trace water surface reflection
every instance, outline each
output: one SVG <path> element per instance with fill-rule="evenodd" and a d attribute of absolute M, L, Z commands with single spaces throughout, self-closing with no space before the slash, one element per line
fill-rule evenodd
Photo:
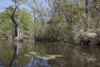
<path fill-rule="evenodd" d="M 4 41 L 0 41 L 0 67 L 100 67 L 100 50 L 98 49 L 94 51 L 91 51 L 90 48 L 83 47 L 77 46 L 72 47 L 72 46 L 63 45 L 55 44 L 45 43 L 37 42 L 36 44 L 32 44 L 32 42 L 30 41 L 24 41 L 23 43 L 19 42 L 14 42 Z M 30 52 L 33 52 L 31 51 L 35 51 L 39 54 L 38 55 L 42 56 L 49 55 L 64 55 L 64 57 L 54 59 L 50 60 L 47 60 L 39 58 L 33 56 L 29 57 L 27 57 L 24 55 Z"/>
<path fill-rule="evenodd" d="M 17 62 L 16 58 L 17 60 L 17 58 L 21 48 L 22 44 L 22 42 L 14 42 L 14 50 L 13 55 L 10 61 L 9 66 L 10 67 L 14 66 L 13 65 L 14 60 L 16 60 L 15 62 L 16 62 L 15 66 L 18 67 L 17 64 L 18 66 Z"/>

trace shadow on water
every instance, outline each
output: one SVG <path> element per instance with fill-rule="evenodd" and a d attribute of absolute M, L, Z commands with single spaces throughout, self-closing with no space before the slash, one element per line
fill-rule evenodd
<path fill-rule="evenodd" d="M 14 42 L 14 48 L 13 55 L 10 61 L 9 66 L 10 67 L 12 67 L 13 65 L 14 59 L 15 61 L 18 57 L 19 52 L 21 48 L 22 44 L 21 42 Z M 18 67 L 17 65 L 17 61 L 16 60 L 16 65 L 14 66 Z"/>
<path fill-rule="evenodd" d="M 62 67 L 64 65 L 57 62 L 55 59 L 52 60 L 45 60 L 45 59 L 38 58 L 33 56 L 32 57 L 28 57 L 28 59 L 30 59 L 30 61 L 27 64 L 23 65 L 23 64 L 20 64 L 20 67 Z M 41 55 L 45 55 L 45 54 L 53 54 L 54 55 L 54 54 L 57 54 L 59 53 L 57 49 L 58 49 L 57 46 L 55 46 L 55 49 L 52 44 L 48 44 L 48 45 L 45 44 L 45 46 L 42 45 L 42 43 L 38 43 L 37 45 L 34 45 L 34 48 L 33 49 L 39 52 L 38 54 L 40 55 L 41 54 Z M 14 49 L 13 49 L 13 54 L 10 60 L 9 67 L 19 67 L 19 64 L 18 63 L 19 52 L 20 52 L 22 46 L 23 46 L 21 42 L 14 42 Z M 46 51 L 42 49 L 49 49 Z M 53 47 L 52 49 L 50 49 L 51 47 Z M 46 46 L 47 48 L 45 48 Z M 50 46 L 48 47 L 48 46 Z M 50 48 L 49 47 L 50 47 Z M 42 51 L 41 50 L 42 50 Z M 22 59 L 23 60 L 23 59 Z M 25 60 L 25 59 L 24 60 Z"/>
<path fill-rule="evenodd" d="M 98 49 L 93 51 L 92 52 L 90 48 L 86 47 L 75 46 L 71 47 L 73 46 L 62 45 L 49 43 L 45 43 L 37 42 L 36 44 L 32 44 L 32 42 L 30 41 L 24 41 L 23 43 L 19 42 L 16 42 L 12 43 L 14 42 L 4 41 L 0 41 L 0 67 L 100 67 L 100 50 Z M 44 59 L 40 57 L 45 57 L 49 55 L 64 55 L 64 57 L 57 57 L 56 59 L 52 59 L 48 60 L 44 58 Z M 32 55 L 26 56 L 24 55 L 29 53 L 31 52 L 36 52 L 37 54 L 36 56 Z"/>

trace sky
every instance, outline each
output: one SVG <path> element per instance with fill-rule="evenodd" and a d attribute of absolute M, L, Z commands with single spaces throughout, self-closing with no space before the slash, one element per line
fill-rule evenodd
<path fill-rule="evenodd" d="M 6 7 L 10 6 L 14 6 L 14 2 L 13 2 L 10 0 L 0 0 L 0 12 L 3 12 L 6 8 Z M 28 8 L 28 7 L 24 5 L 20 5 L 20 8 L 24 8 L 22 7 L 27 8 Z"/>
<path fill-rule="evenodd" d="M 2 12 L 9 6 L 14 6 L 16 4 L 10 0 L 0 0 L 0 12 Z M 45 0 L 37 0 L 41 2 L 42 2 L 44 7 L 48 7 L 47 2 L 46 4 Z M 19 6 L 19 8 L 28 8 L 26 9 L 30 10 L 28 6 L 22 4 L 22 5 Z"/>
<path fill-rule="evenodd" d="M 11 5 L 15 5 L 14 4 L 11 0 L 0 0 L 0 12 L 4 11 L 5 8 Z"/>

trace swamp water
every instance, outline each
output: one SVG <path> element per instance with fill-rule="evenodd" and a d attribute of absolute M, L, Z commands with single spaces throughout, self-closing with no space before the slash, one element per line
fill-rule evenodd
<path fill-rule="evenodd" d="M 93 48 L 85 47 L 81 48 L 80 46 L 73 46 L 75 47 L 65 45 L 55 44 L 47 43 L 37 42 L 34 44 L 33 45 L 31 41 L 27 41 L 27 40 L 22 43 L 18 42 L 14 42 L 16 43 L 10 41 L 2 40 L 0 42 L 0 67 L 100 67 L 100 49 L 96 49 L 92 51 L 92 49 L 95 49 Z"/>

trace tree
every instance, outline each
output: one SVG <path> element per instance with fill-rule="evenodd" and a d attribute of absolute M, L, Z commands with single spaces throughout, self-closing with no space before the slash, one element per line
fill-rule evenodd
<path fill-rule="evenodd" d="M 22 34 L 19 28 L 19 24 L 17 24 L 20 22 L 19 13 L 19 0 L 14 0 L 15 2 L 15 6 L 16 6 L 14 11 L 11 17 L 12 21 L 14 25 L 15 35 L 15 39 L 18 40 L 22 40 L 23 38 L 22 39 Z M 15 21 L 14 17 L 15 11 L 16 13 L 16 9 L 18 9 L 18 23 Z"/>

